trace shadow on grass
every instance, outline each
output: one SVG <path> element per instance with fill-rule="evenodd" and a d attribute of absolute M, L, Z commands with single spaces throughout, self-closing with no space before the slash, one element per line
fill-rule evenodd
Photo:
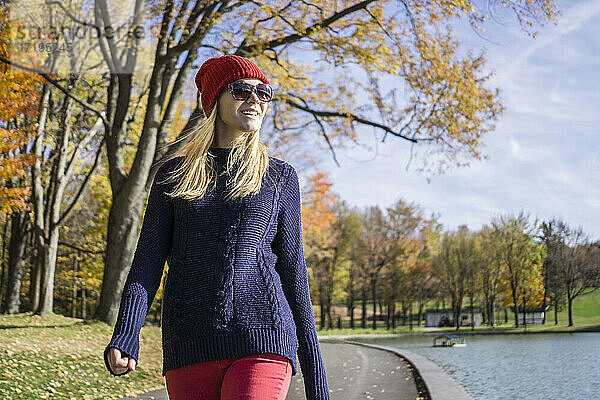
<path fill-rule="evenodd" d="M 600 332 L 600 325 L 597 325 L 593 326 L 589 326 L 579 329 L 578 330 L 578 331 L 587 332 Z"/>
<path fill-rule="evenodd" d="M 84 322 L 74 322 L 76 323 L 67 324 L 45 325 L 29 325 L 25 324 L 21 325 L 0 325 L 0 330 L 3 329 L 8 329 L 29 328 L 50 328 L 69 327 L 81 325 L 86 325 L 86 323 Z"/>

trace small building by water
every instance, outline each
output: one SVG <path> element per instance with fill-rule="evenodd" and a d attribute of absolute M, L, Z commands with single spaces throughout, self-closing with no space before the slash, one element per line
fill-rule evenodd
<path fill-rule="evenodd" d="M 456 326 L 454 319 L 453 309 L 426 309 L 426 327 L 438 327 L 449 326 L 451 327 Z M 482 325 L 482 315 L 479 308 L 473 308 L 472 313 L 470 308 L 466 308 L 461 311 L 460 318 L 460 326 L 473 326 L 477 327 Z M 470 319 L 473 314 L 473 320 Z"/>
<path fill-rule="evenodd" d="M 433 343 L 433 347 L 465 347 L 466 343 L 464 337 L 456 335 L 442 335 L 435 337 Z"/>
<path fill-rule="evenodd" d="M 546 305 L 546 307 L 528 308 L 525 311 L 521 308 L 519 308 L 518 317 L 519 323 L 522 324 L 532 325 L 533 324 L 543 324 L 545 320 L 545 313 L 548 309 L 550 305 Z M 515 312 L 514 306 L 510 308 L 513 313 Z M 525 319 L 523 318 L 525 314 Z"/>

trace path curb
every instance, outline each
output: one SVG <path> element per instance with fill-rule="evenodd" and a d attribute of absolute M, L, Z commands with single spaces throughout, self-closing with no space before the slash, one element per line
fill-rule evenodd
<path fill-rule="evenodd" d="M 467 393 L 464 388 L 442 371 L 441 368 L 431 361 L 424 357 L 404 349 L 398 349 L 389 347 L 364 343 L 351 341 L 343 341 L 346 343 L 379 349 L 393 353 L 409 362 L 419 374 L 429 393 L 431 400 L 474 400 Z"/>

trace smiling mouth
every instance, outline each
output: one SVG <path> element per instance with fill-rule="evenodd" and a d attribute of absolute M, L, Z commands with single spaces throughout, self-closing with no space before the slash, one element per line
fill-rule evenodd
<path fill-rule="evenodd" d="M 244 110 L 246 111 L 242 111 L 241 113 L 247 116 L 254 117 L 258 116 L 259 114 L 258 112 L 249 110 Z"/>

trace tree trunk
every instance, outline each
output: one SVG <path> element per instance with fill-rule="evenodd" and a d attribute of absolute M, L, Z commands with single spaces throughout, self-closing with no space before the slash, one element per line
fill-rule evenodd
<path fill-rule="evenodd" d="M 29 295 L 29 304 L 30 310 L 34 311 L 38 309 L 40 301 L 40 295 L 42 255 L 41 248 L 45 245 L 45 241 L 43 233 L 45 224 L 44 215 L 44 191 L 42 183 L 42 164 L 45 133 L 47 118 L 50 89 L 49 84 L 42 85 L 42 93 L 40 101 L 40 113 L 38 117 L 38 126 L 34 143 L 34 150 L 33 152 L 36 157 L 34 164 L 31 170 L 32 188 L 32 195 L 34 222 L 34 234 L 36 250 L 36 255 L 31 276 Z"/>
<path fill-rule="evenodd" d="M 473 295 L 471 292 L 470 297 L 470 306 L 471 324 L 471 330 L 473 331 L 475 328 L 474 313 L 473 306 L 474 308 L 473 301 Z"/>
<path fill-rule="evenodd" d="M 72 317 L 76 319 L 77 296 L 78 292 L 77 287 L 77 276 L 76 276 L 79 270 L 79 258 L 76 254 L 75 262 L 74 260 L 73 267 L 73 287 L 72 308 Z"/>
<path fill-rule="evenodd" d="M 9 254 L 8 259 L 8 278 L 6 296 L 6 300 L 3 312 L 9 314 L 15 314 L 19 312 L 21 302 L 20 298 L 24 266 L 26 262 L 25 252 L 27 247 L 27 239 L 29 227 L 29 216 L 27 212 L 20 212 L 11 214 L 11 231 L 8 249 Z"/>
<path fill-rule="evenodd" d="M 543 296 L 542 309 L 544 310 L 542 320 L 542 324 L 545 325 L 546 319 L 546 311 L 545 313 L 547 303 L 548 287 L 548 277 L 547 279 L 548 274 L 547 269 L 549 267 L 546 267 L 546 272 L 544 280 L 544 292 Z"/>
<path fill-rule="evenodd" d="M 348 299 L 347 302 L 347 311 L 350 318 L 350 328 L 353 329 L 355 328 L 354 321 L 354 309 L 355 305 L 354 286 L 353 284 L 354 280 L 354 271 L 352 265 L 350 268 L 348 281 L 347 286 Z"/>
<path fill-rule="evenodd" d="M 74 107 L 72 98 L 66 96 L 61 111 L 60 131 L 57 140 L 55 152 L 55 158 L 52 162 L 51 176 L 47 191 L 47 197 L 44 203 L 45 188 L 41 186 L 41 178 L 34 181 L 34 190 L 37 194 L 36 198 L 41 204 L 46 203 L 44 209 L 43 224 L 39 225 L 35 232 L 38 237 L 37 243 L 42 242 L 41 270 L 40 301 L 35 313 L 38 314 L 53 313 L 54 282 L 56 269 L 56 262 L 60 229 L 66 215 L 61 215 L 61 208 L 66 188 L 72 174 L 74 166 L 74 160 L 81 148 L 94 136 L 96 131 L 92 130 L 78 142 L 72 151 L 73 144 L 71 140 L 73 124 L 72 117 Z M 70 74 L 67 86 L 68 90 L 72 90 L 80 79 L 80 75 Z M 42 211 L 42 207 L 35 207 L 36 212 Z M 71 212 L 72 208 L 68 208 L 66 213 Z"/>
<path fill-rule="evenodd" d="M 527 296 L 523 295 L 523 301 L 524 305 L 523 312 L 523 324 L 525 331 L 527 328 L 527 320 L 526 322 L 527 309 L 526 305 L 527 305 L 526 301 L 526 297 Z"/>
<path fill-rule="evenodd" d="M 490 299 L 489 288 L 486 286 L 484 290 L 484 294 L 485 298 L 484 301 L 485 305 L 484 309 L 482 313 L 482 325 L 486 325 L 486 324 L 491 326 L 489 318 L 491 313 L 490 312 Z"/>
<path fill-rule="evenodd" d="M 462 297 L 459 301 L 459 296 L 453 294 L 452 299 L 453 312 L 455 325 L 455 330 L 458 331 L 460 327 L 460 316 L 462 309 Z"/>
<path fill-rule="evenodd" d="M 325 306 L 323 296 L 323 289 L 321 284 L 319 284 L 319 296 L 318 294 L 319 301 L 320 321 L 320 330 L 321 330 L 325 329 L 326 321 L 326 317 Z"/>
<path fill-rule="evenodd" d="M 94 318 L 105 322 L 112 326 L 116 322 L 120 301 L 127 276 L 132 263 L 140 227 L 140 214 L 142 205 L 139 199 L 134 202 L 132 198 L 131 203 L 125 205 L 122 200 L 114 204 L 109 213 L 109 220 L 108 224 L 105 266 L 99 301 L 96 309 Z"/>
<path fill-rule="evenodd" d="M 558 325 L 558 299 L 555 299 L 554 302 L 554 309 L 555 325 Z"/>
<path fill-rule="evenodd" d="M 517 294 L 516 289 L 513 288 L 512 290 L 512 294 L 514 306 L 514 310 L 515 326 L 517 328 L 519 327 L 518 310 L 519 312 L 518 303 L 518 298 Z"/>
<path fill-rule="evenodd" d="M 88 319 L 87 318 L 87 307 L 86 292 L 86 288 L 82 285 L 81 291 L 82 301 L 81 299 L 82 307 L 81 318 L 84 320 Z"/>
<path fill-rule="evenodd" d="M 30 275 L 29 300 L 29 310 L 32 311 L 36 310 L 39 304 L 40 292 L 41 274 L 41 270 L 39 257 L 41 257 L 40 249 L 38 248 L 31 268 Z"/>
<path fill-rule="evenodd" d="M 329 323 L 329 328 L 333 330 L 334 324 L 332 317 L 332 298 L 334 289 L 335 281 L 335 269 L 337 254 L 337 250 L 336 250 L 332 259 L 328 260 L 327 264 L 327 268 L 328 274 L 326 284 L 327 282 L 326 291 L 327 313 Z"/>
<path fill-rule="evenodd" d="M 2 235 L 2 252 L 0 260 L 1 264 L 0 289 L 0 310 L 5 310 L 3 305 L 5 296 L 4 295 L 5 281 L 7 275 L 7 271 L 8 265 L 6 254 L 7 248 L 7 244 L 9 220 L 8 218 L 5 218 Z"/>
<path fill-rule="evenodd" d="M 495 310 L 495 297 L 493 294 L 490 299 L 490 308 L 489 312 L 490 314 L 489 319 L 490 317 L 490 325 L 491 327 L 495 327 L 495 321 L 496 317 Z"/>
<path fill-rule="evenodd" d="M 389 301 L 387 305 L 386 322 L 386 329 L 389 330 L 390 330 L 391 324 L 391 304 Z"/>
<path fill-rule="evenodd" d="M 112 196 L 112 203 L 109 216 L 104 274 L 98 303 L 95 312 L 94 318 L 113 326 L 116 321 L 124 285 L 132 263 L 140 227 L 140 221 L 144 202 L 148 194 L 153 177 L 152 164 L 163 157 L 166 151 L 163 146 L 167 141 L 167 135 L 175 110 L 172 105 L 177 103 L 182 96 L 184 91 L 182 80 L 191 68 L 192 55 L 198 47 L 193 46 L 178 73 L 168 103 L 164 100 L 167 92 L 164 83 L 168 83 L 175 70 L 166 68 L 168 63 L 174 60 L 155 63 L 152 71 L 143 125 L 134 160 L 128 174 L 124 169 L 125 159 L 123 144 L 132 86 L 132 76 L 125 74 L 111 74 L 108 93 L 107 108 L 111 110 L 111 125 L 107 126 L 106 145 Z M 193 128 L 199 116 L 194 110 L 183 131 Z M 158 47 L 165 46 L 167 38 L 161 38 Z M 136 7 L 141 3 L 137 0 Z"/>
<path fill-rule="evenodd" d="M 366 289 L 363 289 L 362 292 L 363 297 L 362 300 L 362 313 L 361 320 L 362 318 L 361 325 L 361 326 L 364 330 L 367 326 L 367 293 Z"/>
<path fill-rule="evenodd" d="M 372 295 L 373 305 L 373 320 L 372 329 L 376 330 L 377 328 L 376 324 L 377 316 L 377 309 L 376 288 L 376 283 L 375 279 L 372 279 L 371 284 Z"/>
<path fill-rule="evenodd" d="M 573 326 L 573 320 L 572 307 L 573 297 L 569 296 L 568 297 L 568 325 L 569 327 Z"/>
<path fill-rule="evenodd" d="M 73 273 L 72 299 L 71 302 L 72 313 L 71 317 L 76 319 L 76 311 L 77 303 L 76 305 L 77 295 L 78 293 L 76 280 L 75 273 L 75 265 L 73 268 L 74 275 Z"/>
<path fill-rule="evenodd" d="M 41 315 L 54 312 L 53 311 L 54 278 L 55 278 L 59 233 L 58 227 L 54 227 L 51 231 L 48 243 L 40 249 L 42 253 L 41 262 L 40 302 L 35 313 Z"/>

